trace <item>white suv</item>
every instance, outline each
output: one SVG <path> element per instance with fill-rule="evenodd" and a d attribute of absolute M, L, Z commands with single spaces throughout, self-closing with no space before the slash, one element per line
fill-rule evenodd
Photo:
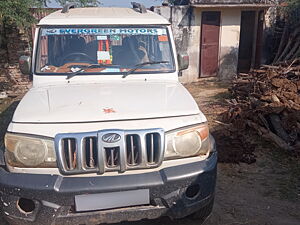
<path fill-rule="evenodd" d="M 178 75 L 188 67 L 188 55 L 181 53 L 177 55 L 170 25 L 168 21 L 137 3 L 133 3 L 133 8 L 76 8 L 72 5 L 68 5 L 61 11 L 57 11 L 42 19 L 37 27 L 32 60 L 27 56 L 20 57 L 20 69 L 25 74 L 32 74 L 33 86 L 18 105 L 5 137 L 5 150 L 0 150 L 0 192 L 3 215 L 10 224 L 53 225 L 114 223 L 129 220 L 152 219 L 164 216 L 172 218 L 182 218 L 195 213 L 203 220 L 209 215 L 212 209 L 216 179 L 217 155 L 214 139 L 209 132 L 207 121 L 192 97 L 178 80 Z"/>

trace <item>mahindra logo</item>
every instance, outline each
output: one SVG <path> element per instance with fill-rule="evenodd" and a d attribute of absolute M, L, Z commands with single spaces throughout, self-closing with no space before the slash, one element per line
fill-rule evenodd
<path fill-rule="evenodd" d="M 105 134 L 102 138 L 103 141 L 107 143 L 113 143 L 118 142 L 121 138 L 122 137 L 118 134 L 114 133 L 107 133 L 109 134 Z"/>

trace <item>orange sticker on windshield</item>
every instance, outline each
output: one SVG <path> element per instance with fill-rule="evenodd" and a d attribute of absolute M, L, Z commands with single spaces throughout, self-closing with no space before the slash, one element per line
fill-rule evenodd
<path fill-rule="evenodd" d="M 167 42 L 168 40 L 168 36 L 164 35 L 160 35 L 162 36 L 158 36 L 159 41 L 162 42 Z"/>

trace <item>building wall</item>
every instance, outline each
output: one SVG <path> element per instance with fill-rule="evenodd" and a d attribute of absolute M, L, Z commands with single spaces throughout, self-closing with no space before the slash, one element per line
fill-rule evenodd
<path fill-rule="evenodd" d="M 180 80 L 185 83 L 197 81 L 199 77 L 200 61 L 201 28 L 201 19 L 203 11 L 221 11 L 220 37 L 219 52 L 219 67 L 218 78 L 223 79 L 230 79 L 237 73 L 239 41 L 240 33 L 241 9 L 239 8 L 215 8 L 211 9 L 207 8 L 193 8 L 186 6 L 177 6 L 172 8 L 166 7 L 159 7 L 155 8 L 155 11 L 170 20 L 172 24 L 176 45 L 178 51 L 187 51 L 190 57 L 190 65 L 189 69 L 184 71 Z"/>
<path fill-rule="evenodd" d="M 221 27 L 220 40 L 219 63 L 219 69 L 218 76 L 222 79 L 231 79 L 237 73 L 238 57 L 239 48 L 240 34 L 241 9 L 236 8 L 232 9 L 229 8 L 221 10 Z"/>
<path fill-rule="evenodd" d="M 29 76 L 22 75 L 20 72 L 18 62 L 20 55 L 30 55 L 32 52 L 32 42 L 34 35 L 36 25 L 32 23 L 32 27 L 24 29 L 14 24 L 6 24 L 0 23 L 0 88 L 0 92 L 9 89 L 13 89 L 14 96 L 19 94 L 17 93 L 22 93 L 27 90 L 28 86 L 30 83 Z M 39 20 L 54 11 L 59 10 L 55 8 L 47 9 L 35 9 L 31 9 L 32 15 L 38 20 Z M 5 89 L 3 85 L 3 84 L 5 84 Z"/>

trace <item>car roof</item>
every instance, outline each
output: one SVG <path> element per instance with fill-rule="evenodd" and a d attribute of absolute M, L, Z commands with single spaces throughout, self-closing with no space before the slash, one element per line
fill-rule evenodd
<path fill-rule="evenodd" d="M 50 14 L 42 19 L 40 21 L 38 25 L 42 26 L 45 25 L 166 25 L 170 24 L 168 20 L 161 16 L 149 10 L 145 13 L 141 13 L 137 10 L 129 8 L 120 8 L 98 7 L 90 7 L 86 8 L 71 8 L 68 12 L 64 13 L 60 10 Z"/>

